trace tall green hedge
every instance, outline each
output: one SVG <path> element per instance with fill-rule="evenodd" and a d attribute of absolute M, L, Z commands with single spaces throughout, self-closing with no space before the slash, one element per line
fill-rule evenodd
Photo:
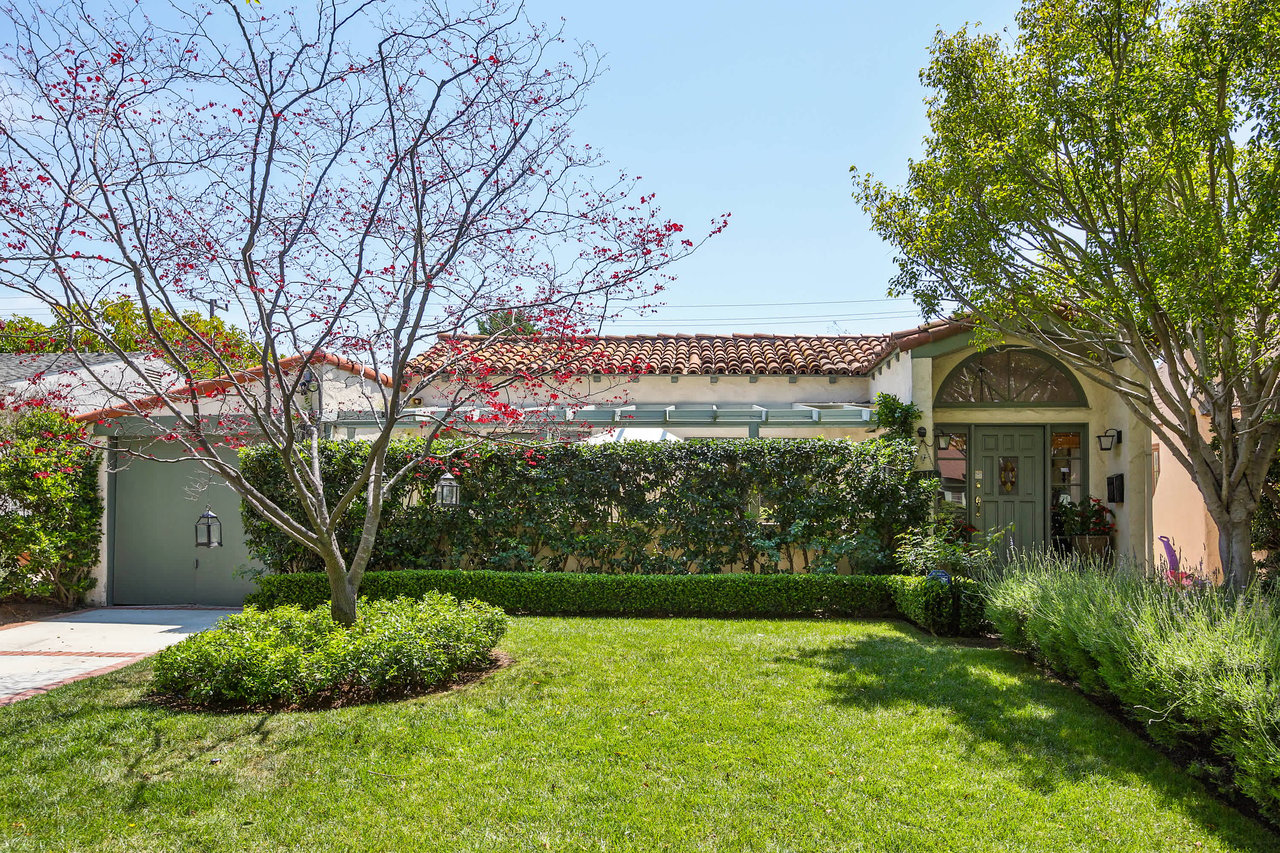
<path fill-rule="evenodd" d="M 950 583 L 917 576 L 877 575 L 751 575 L 742 573 L 707 575 L 610 575 L 574 572 L 562 573 L 469 571 L 408 571 L 375 573 L 366 577 L 360 593 L 370 599 L 419 598 L 437 591 L 463 599 L 482 599 L 512 614 L 563 616 L 812 617 L 901 616 L 940 636 L 976 635 L 983 624 L 983 604 L 975 581 L 957 578 Z M 260 589 L 246 598 L 246 604 L 264 608 L 293 605 L 314 609 L 328 602 L 330 593 L 327 577 L 319 573 L 265 575 L 258 580 Z"/>
<path fill-rule="evenodd" d="M 91 573 L 98 561 L 101 536 L 102 501 L 98 489 L 99 453 L 84 443 L 85 429 L 58 412 L 32 409 L 0 423 L 0 597 L 11 595 L 51 599 L 67 606 L 79 602 L 95 583 Z"/>
<path fill-rule="evenodd" d="M 536 451 L 489 450 L 457 463 L 463 505 L 448 509 L 436 507 L 431 495 L 440 467 L 423 464 L 415 477 L 400 484 L 387 502 L 371 569 L 468 569 L 561 571 L 572 568 L 596 573 L 697 574 L 740 568 L 756 573 L 835 571 L 843 559 L 858 572 L 891 571 L 894 537 L 927 518 L 934 484 L 913 477 L 914 448 L 909 441 L 874 440 L 859 443 L 817 439 L 749 439 L 558 446 Z M 270 571 L 319 571 L 320 562 L 246 507 L 244 518 L 249 549 Z M 241 468 L 254 485 L 302 517 L 275 454 L 260 445 L 241 450 Z M 364 441 L 334 441 L 321 444 L 321 469 L 333 493 L 352 482 L 369 452 Z M 423 453 L 423 444 L 412 440 L 395 443 L 389 451 L 389 469 Z M 354 550 L 364 504 L 357 503 L 339 532 L 339 541 Z"/>

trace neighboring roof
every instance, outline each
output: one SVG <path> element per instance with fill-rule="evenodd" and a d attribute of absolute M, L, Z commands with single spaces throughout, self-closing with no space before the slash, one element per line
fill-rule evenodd
<path fill-rule="evenodd" d="M 131 401 L 126 404 L 75 415 L 72 419 L 82 422 L 99 421 L 117 417 L 141 414 L 160 407 L 168 400 L 179 403 L 193 396 L 201 397 L 213 395 L 230 389 L 239 384 L 260 381 L 264 369 L 260 366 L 233 375 L 200 381 L 193 385 L 175 389 L 164 396 L 151 396 Z M 391 378 L 384 374 L 333 354 L 318 352 L 309 359 L 311 364 L 328 364 L 353 374 L 388 387 L 392 384 Z M 304 356 L 296 355 L 279 360 L 280 369 L 287 372 L 299 367 L 304 363 Z"/>
<path fill-rule="evenodd" d="M 30 382 L 34 376 L 78 370 L 85 366 L 94 367 L 121 361 L 120 357 L 112 353 L 75 353 L 41 354 L 0 353 L 0 383 L 11 384 Z"/>
<path fill-rule="evenodd" d="M 452 360 L 464 368 L 471 363 L 467 353 L 483 349 L 483 355 L 476 358 L 490 372 L 503 376 L 523 371 L 539 375 L 550 372 L 679 375 L 721 374 L 734 375 L 864 375 L 890 347 L 891 335 L 885 335 L 657 334 L 653 335 L 591 336 L 569 342 L 549 337 L 506 336 L 495 339 L 484 336 L 442 336 L 438 342 L 411 363 L 411 370 L 425 374 Z"/>

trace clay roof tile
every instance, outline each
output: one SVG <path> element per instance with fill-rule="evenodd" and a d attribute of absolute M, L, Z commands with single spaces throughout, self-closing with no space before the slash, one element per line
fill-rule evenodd
<path fill-rule="evenodd" d="M 463 370 L 479 362 L 487 371 L 501 375 L 523 370 L 538 374 L 558 370 L 581 373 L 624 373 L 643 372 L 665 375 L 711 374 L 798 375 L 865 375 L 881 358 L 893 350 L 903 335 L 781 335 L 759 334 L 711 335 L 672 334 L 658 335 L 593 336 L 571 340 L 547 338 L 508 338 L 493 340 L 480 336 L 444 336 L 431 348 L 414 360 L 413 369 L 426 374 L 452 360 Z"/>

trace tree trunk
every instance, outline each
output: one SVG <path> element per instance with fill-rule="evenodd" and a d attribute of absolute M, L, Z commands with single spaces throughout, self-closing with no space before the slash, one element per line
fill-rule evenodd
<path fill-rule="evenodd" d="M 336 580 L 330 575 L 331 587 L 331 616 L 335 623 L 346 626 L 351 626 L 356 621 L 357 609 L 357 591 L 348 584 L 345 579 Z"/>
<path fill-rule="evenodd" d="M 1242 520 L 1231 519 L 1219 524 L 1219 548 L 1224 578 L 1224 585 L 1236 592 L 1243 592 L 1252 581 L 1255 569 L 1252 548 L 1252 517 L 1247 517 Z"/>
<path fill-rule="evenodd" d="M 331 593 L 331 616 L 335 623 L 349 627 L 356 622 L 358 585 L 350 584 L 348 573 L 337 556 L 331 554 L 325 559 L 326 573 L 330 583 Z"/>

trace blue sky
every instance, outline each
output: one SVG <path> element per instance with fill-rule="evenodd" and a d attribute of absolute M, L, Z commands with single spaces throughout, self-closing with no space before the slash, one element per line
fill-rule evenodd
<path fill-rule="evenodd" d="M 874 235 L 851 195 L 850 164 L 892 183 L 902 183 L 908 158 L 918 154 L 927 126 L 919 75 L 938 27 L 949 32 L 974 21 L 990 32 L 1012 27 L 1018 0 L 902 0 L 896 4 L 861 0 L 798 0 L 789 4 L 716 0 L 648 0 L 642 3 L 611 3 L 598 0 L 524 0 L 531 19 L 553 23 L 562 17 L 569 38 L 595 43 L 608 69 L 597 82 L 576 125 L 575 140 L 601 150 L 615 169 L 643 177 L 643 192 L 655 192 L 665 215 L 699 234 L 720 213 L 732 212 L 731 226 L 672 271 L 678 279 L 663 296 L 666 306 L 642 318 L 624 318 L 604 326 L 609 333 L 677 332 L 870 333 L 910 328 L 921 320 L 910 299 L 887 300 L 886 287 L 895 270 L 891 250 Z M 10 293 L 0 293 L 0 315 L 23 311 L 45 319 L 49 313 Z"/>
<path fill-rule="evenodd" d="M 598 0 L 526 0 L 534 20 L 565 19 L 568 35 L 595 43 L 610 70 L 599 80 L 577 125 L 576 137 L 601 149 L 615 166 L 643 177 L 666 214 L 696 231 L 722 210 L 733 213 L 731 227 L 673 270 L 679 279 L 664 296 L 668 306 L 641 321 L 621 321 L 605 326 L 608 332 L 763 332 L 786 333 L 875 332 L 908 328 L 920 321 L 910 300 L 858 302 L 852 300 L 883 300 L 893 270 L 892 251 L 875 236 L 852 197 L 848 169 L 852 163 L 894 184 L 903 181 L 907 159 L 918 154 L 927 125 L 919 76 L 938 26 L 948 31 L 979 20 L 989 32 L 1011 27 L 1018 3 L 1013 0 L 924 0 L 767 3 L 656 0 L 640 3 L 603 3 Z"/>

